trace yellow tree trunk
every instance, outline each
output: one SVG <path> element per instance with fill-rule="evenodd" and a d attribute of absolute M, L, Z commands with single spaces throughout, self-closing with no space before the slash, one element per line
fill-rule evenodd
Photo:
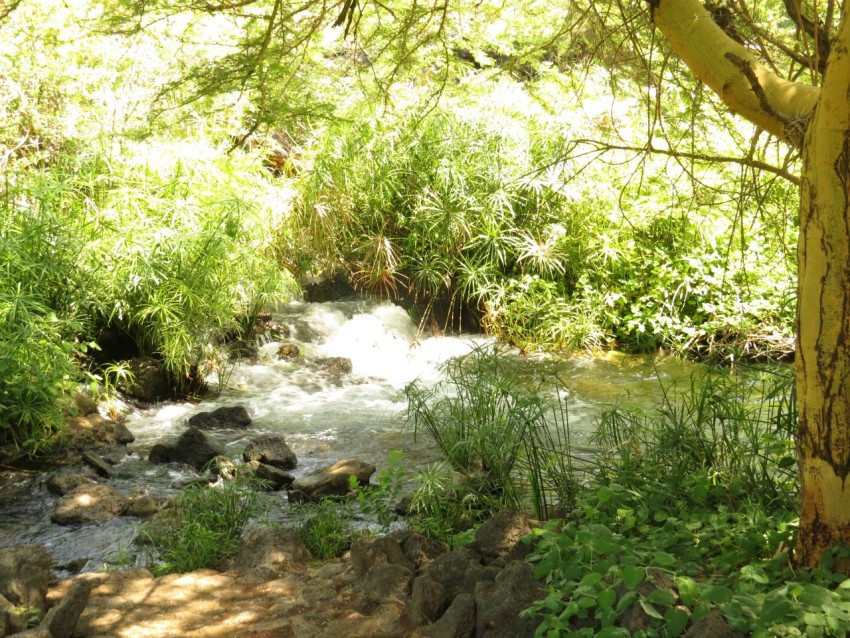
<path fill-rule="evenodd" d="M 828 59 L 822 87 L 786 81 L 761 64 L 745 47 L 727 37 L 697 0 L 648 0 L 654 24 L 693 73 L 713 89 L 732 110 L 790 143 L 803 148 L 804 163 L 801 192 L 796 372 L 799 412 L 799 425 L 796 442 L 802 481 L 800 525 L 795 556 L 797 564 L 814 567 L 826 551 L 840 540 L 850 546 L 850 323 L 850 51 L 850 2 L 843 2 L 841 21 Z M 839 567 L 850 574 L 850 563 Z"/>
<path fill-rule="evenodd" d="M 804 165 L 801 192 L 800 235 L 799 241 L 798 328 L 796 366 L 800 422 L 797 443 L 802 482 L 801 517 L 796 553 L 796 562 L 808 566 L 816 565 L 825 551 L 839 540 L 850 545 L 850 355 L 850 53 L 850 21 L 845 11 L 832 49 L 818 103 L 804 141 Z"/>

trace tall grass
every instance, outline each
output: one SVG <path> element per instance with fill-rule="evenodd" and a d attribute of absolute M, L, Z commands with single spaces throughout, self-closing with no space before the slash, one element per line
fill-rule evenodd
<path fill-rule="evenodd" d="M 569 425 L 566 408 L 561 398 L 557 382 L 548 392 L 543 390 L 544 380 L 523 379 L 501 349 L 484 345 L 465 356 L 452 359 L 445 366 L 446 380 L 432 388 L 415 381 L 403 390 L 408 401 L 407 422 L 417 435 L 423 430 L 434 439 L 451 468 L 467 477 L 467 487 L 481 500 L 483 508 L 529 510 L 541 519 L 569 509 L 575 488 L 569 449 Z M 552 392 L 558 397 L 554 402 L 550 397 Z"/>

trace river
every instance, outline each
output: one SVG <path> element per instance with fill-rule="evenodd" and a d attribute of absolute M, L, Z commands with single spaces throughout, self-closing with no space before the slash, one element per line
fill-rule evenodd
<path fill-rule="evenodd" d="M 254 424 L 245 432 L 223 431 L 214 433 L 232 458 L 239 458 L 248 440 L 258 434 L 282 434 L 299 459 L 296 476 L 343 458 L 357 458 L 382 466 L 390 450 L 402 450 L 406 466 L 413 468 L 438 460 L 440 454 L 422 432 L 415 440 L 411 429 L 402 427 L 406 403 L 398 394 L 409 382 L 436 383 L 441 379 L 440 366 L 447 359 L 493 343 L 485 336 L 434 336 L 417 340 L 415 324 L 401 307 L 362 300 L 353 300 L 315 304 L 294 302 L 275 311 L 274 320 L 288 326 L 302 356 L 291 362 L 276 357 L 282 342 L 270 341 L 259 346 L 259 361 L 238 363 L 231 371 L 224 390 L 213 399 L 200 402 L 163 403 L 147 410 L 131 410 L 125 423 L 137 439 L 130 447 L 131 454 L 115 468 L 115 478 L 108 483 L 126 495 L 170 496 L 194 473 L 171 465 L 151 465 L 146 459 L 153 444 L 179 436 L 191 415 L 221 406 L 244 405 Z M 663 385 L 689 378 L 695 364 L 617 354 L 562 357 L 508 353 L 506 357 L 532 374 L 559 376 L 567 406 L 574 450 L 592 453 L 589 438 L 600 411 L 614 403 L 623 401 L 648 407 L 656 405 Z M 0 547 L 29 543 L 45 545 L 59 568 L 92 571 L 125 561 L 133 551 L 132 540 L 140 523 L 137 519 L 121 518 L 99 526 L 62 527 L 51 523 L 49 516 L 58 498 L 45 490 L 42 478 L 7 473 L 0 483 Z M 342 375 L 329 374 L 314 363 L 318 357 L 348 357 L 352 363 L 352 373 Z M 285 496 L 280 494 L 278 503 L 285 508 Z"/>

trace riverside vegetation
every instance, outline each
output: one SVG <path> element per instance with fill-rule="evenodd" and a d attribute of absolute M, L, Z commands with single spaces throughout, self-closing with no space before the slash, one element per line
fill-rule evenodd
<path fill-rule="evenodd" d="M 399 301 L 435 330 L 474 327 L 525 350 L 617 347 L 723 360 L 784 358 L 793 351 L 799 155 L 758 129 L 727 118 L 722 103 L 674 62 L 669 50 L 629 3 L 517 3 L 514 11 L 486 3 L 445 16 L 434 39 L 429 15 L 390 4 L 402 24 L 421 26 L 422 43 L 393 41 L 386 22 L 369 15 L 356 24 L 367 37 L 355 41 L 323 26 L 319 6 L 280 32 L 304 37 L 270 37 L 254 14 L 228 15 L 229 4 L 45 2 L 6 2 L 0 11 L 0 169 L 0 442 L 36 455 L 59 435 L 80 383 L 108 395 L 129 379 L 124 359 L 151 355 L 167 373 L 175 396 L 199 394 L 228 377 L 227 342 L 249 339 L 264 306 L 288 300 L 309 277 L 343 275 L 361 292 Z M 848 564 L 840 546 L 815 569 L 793 569 L 788 559 L 795 535 L 798 481 L 791 440 L 797 427 L 790 381 L 773 372 L 756 385 L 729 374 L 702 380 L 649 415 L 618 407 L 600 422 L 593 462 L 570 454 L 567 406 L 557 398 L 557 381 L 510 377 L 494 354 L 481 353 L 449 365 L 445 385 L 408 387 L 410 427 L 438 441 L 446 462 L 417 471 L 411 524 L 438 538 L 461 544 L 485 515 L 503 508 L 523 508 L 547 523 L 537 531 L 532 559 L 552 593 L 533 608 L 544 615 L 540 635 L 625 635 L 614 619 L 634 600 L 650 619 L 641 636 L 679 636 L 693 620 L 718 607 L 734 627 L 758 636 L 845 636 L 850 612 L 850 583 L 830 570 Z M 251 519 L 255 492 L 238 483 L 217 492 L 197 489 L 180 498 L 169 526 L 147 532 L 168 570 L 216 560 Z M 352 513 L 361 508 L 385 523 L 401 477 L 395 469 L 372 488 L 353 485 L 354 503 L 327 502 L 303 514 L 301 529 L 316 555 L 335 555 L 350 542 Z M 759 51 L 799 51 L 801 29 L 780 2 L 767 2 L 752 21 L 726 27 L 738 38 L 757 38 Z M 675 586 L 645 593 L 640 585 L 664 573 Z M 818 71 L 796 62 L 788 75 L 817 83 Z M 225 520 L 210 517 L 220 499 L 233 499 Z M 757 22 L 767 21 L 778 35 L 767 44 Z"/>
<path fill-rule="evenodd" d="M 785 368 L 771 368 L 740 377 L 721 370 L 693 378 L 690 388 L 666 388 L 662 404 L 647 413 L 624 405 L 613 407 L 599 419 L 593 441 L 598 450 L 590 457 L 571 453 L 566 407 L 558 396 L 558 380 L 534 379 L 505 364 L 503 351 L 482 349 L 450 362 L 447 381 L 427 395 L 416 383 L 407 388 L 409 411 L 406 427 L 428 428 L 445 456 L 445 462 L 419 471 L 405 470 L 400 452 L 393 453 L 372 487 L 352 484 L 351 496 L 298 507 L 296 528 L 315 558 L 340 556 L 359 535 L 387 533 L 396 517 L 392 509 L 406 482 L 414 489 L 404 524 L 459 548 L 470 541 L 479 523 L 499 510 L 523 511 L 541 520 L 528 539 L 536 575 L 549 592 L 526 612 L 542 615 L 539 636 L 670 637 L 682 635 L 699 619 L 717 609 L 733 629 L 758 637 L 846 636 L 850 622 L 850 580 L 830 568 L 850 554 L 839 546 L 815 569 L 795 569 L 789 560 L 796 527 L 797 480 L 792 438 L 796 420 L 792 380 Z M 180 499 L 163 532 L 153 532 L 165 570 L 184 571 L 221 560 L 251 516 L 257 517 L 256 493 L 237 507 L 219 507 L 249 494 L 238 481 L 222 488 L 194 488 Z M 622 612 L 636 604 L 646 619 L 640 629 L 622 627 Z M 377 528 L 354 524 L 365 515 L 376 522 Z"/>

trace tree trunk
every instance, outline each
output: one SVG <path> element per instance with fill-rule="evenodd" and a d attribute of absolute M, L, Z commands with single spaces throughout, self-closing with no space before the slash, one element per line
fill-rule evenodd
<path fill-rule="evenodd" d="M 826 66 L 821 88 L 783 80 L 759 63 L 748 50 L 722 33 L 698 0 L 649 0 L 653 21 L 678 56 L 735 111 L 766 130 L 803 149 L 804 166 L 801 187 L 796 375 L 799 417 L 796 445 L 802 482 L 800 524 L 794 560 L 802 566 L 816 566 L 826 551 L 840 541 L 850 546 L 850 350 L 850 52 L 850 9 L 844 1 L 841 20 Z M 836 567 L 850 573 L 850 562 Z"/>
<path fill-rule="evenodd" d="M 828 62 L 819 101 L 805 138 L 800 220 L 797 346 L 796 363 L 799 418 L 797 445 L 802 482 L 800 525 L 795 557 L 800 565 L 815 566 L 825 552 L 839 540 L 850 546 L 850 356 L 850 53 L 850 21 L 845 11 Z"/>

